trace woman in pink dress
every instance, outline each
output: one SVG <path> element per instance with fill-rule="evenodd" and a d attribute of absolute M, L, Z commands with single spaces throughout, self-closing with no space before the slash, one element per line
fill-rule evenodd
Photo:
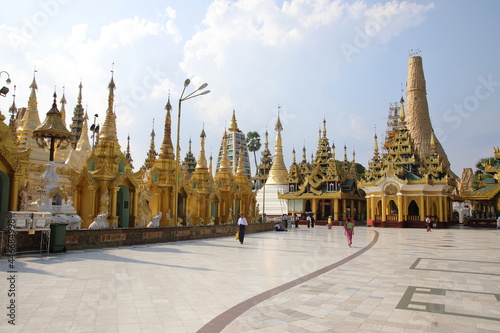
<path fill-rule="evenodd" d="M 350 248 L 352 244 L 352 237 L 354 234 L 354 228 L 355 224 L 353 219 L 349 218 L 348 217 L 346 221 L 344 224 L 344 235 L 345 235 L 347 239 L 347 243 Z"/>

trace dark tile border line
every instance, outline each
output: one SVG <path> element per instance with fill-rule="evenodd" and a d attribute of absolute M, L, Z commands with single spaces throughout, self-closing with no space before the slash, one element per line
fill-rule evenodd
<path fill-rule="evenodd" d="M 375 236 L 369 244 L 360 250 L 353 254 L 333 264 L 324 267 L 314 272 L 308 274 L 284 284 L 264 292 L 246 300 L 236 305 L 217 316 L 197 331 L 197 333 L 213 333 L 220 332 L 235 319 L 254 306 L 280 293 L 314 278 L 342 265 L 361 255 L 373 247 L 377 243 L 379 236 L 379 232 L 374 230 L 369 230 L 375 233 Z"/>
<path fill-rule="evenodd" d="M 500 274 L 496 273 L 479 272 L 467 271 L 449 270 L 445 269 L 425 268 L 419 268 L 417 267 L 422 260 L 437 261 L 446 261 L 453 262 L 451 261 L 464 262 L 469 262 L 483 264 L 489 264 L 500 265 L 500 262 L 477 261 L 473 260 L 450 259 L 438 258 L 417 258 L 415 262 L 411 265 L 409 269 L 414 270 L 428 271 L 447 272 L 453 273 L 472 274 L 478 275 L 495 276 L 500 276 Z"/>
<path fill-rule="evenodd" d="M 500 318 L 469 314 L 465 313 L 451 312 L 446 311 L 446 308 L 444 304 L 431 303 L 420 301 L 412 301 L 413 296 L 417 294 L 434 295 L 446 297 L 448 292 L 456 292 L 468 294 L 472 294 L 489 295 L 494 296 L 496 300 L 500 302 L 500 294 L 476 291 L 472 291 L 448 289 L 434 288 L 412 286 L 408 286 L 406 291 L 402 297 L 396 308 L 397 309 L 433 313 L 471 318 L 482 319 L 487 320 L 500 321 Z M 418 308 L 419 306 L 423 308 Z"/>

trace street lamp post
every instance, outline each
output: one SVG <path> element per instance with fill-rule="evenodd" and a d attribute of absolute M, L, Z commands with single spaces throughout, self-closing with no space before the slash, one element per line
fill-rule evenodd
<path fill-rule="evenodd" d="M 202 84 L 199 88 L 194 91 L 186 96 L 184 94 L 186 89 L 190 83 L 190 79 L 185 79 L 183 90 L 179 99 L 178 108 L 177 134 L 176 143 L 176 158 L 175 160 L 177 164 L 176 167 L 174 185 L 174 212 L 175 210 L 174 218 L 174 222 L 177 226 L 179 216 L 178 209 L 179 173 L 180 165 L 180 128 L 181 110 L 181 106 L 182 102 L 202 95 L 208 94 L 211 90 L 200 91 L 204 89 L 209 85 L 206 83 Z"/>
<path fill-rule="evenodd" d="M 98 123 L 96 126 L 96 121 L 98 117 L 98 114 L 95 114 L 94 117 L 94 121 L 92 126 L 91 124 L 90 130 L 93 132 L 92 137 L 92 150 L 94 150 L 95 146 L 95 139 L 96 135 L 99 131 L 99 127 Z"/>

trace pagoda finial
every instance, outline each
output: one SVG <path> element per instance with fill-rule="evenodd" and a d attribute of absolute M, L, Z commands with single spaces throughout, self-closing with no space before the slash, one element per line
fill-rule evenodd
<path fill-rule="evenodd" d="M 65 106 L 67 103 L 67 101 L 65 97 L 65 87 L 63 84 L 63 93 L 62 97 L 60 101 L 61 105 L 60 111 L 61 115 L 61 118 L 63 122 L 64 126 L 66 126 L 66 115 Z"/>
<path fill-rule="evenodd" d="M 205 141 L 206 135 L 204 129 L 204 123 L 200 135 L 200 152 L 197 161 L 196 169 L 201 169 L 199 168 L 207 169 L 207 164 L 205 154 Z"/>
<path fill-rule="evenodd" d="M 219 171 L 224 169 L 225 170 L 231 170 L 231 167 L 228 155 L 228 150 L 227 143 L 228 139 L 227 132 L 225 129 L 223 139 L 223 149 L 222 158 L 221 156 Z"/>
<path fill-rule="evenodd" d="M 170 91 L 169 93 L 167 103 L 165 106 L 166 114 L 164 128 L 164 136 L 162 144 L 160 148 L 160 158 L 170 159 L 174 159 L 174 153 L 173 146 L 171 138 L 171 113 L 172 107 L 170 101 Z"/>
<path fill-rule="evenodd" d="M 282 131 L 283 129 L 280 119 L 280 111 L 281 107 L 282 106 L 278 105 L 278 114 L 277 121 L 275 126 L 275 130 L 278 132 Z"/>
<path fill-rule="evenodd" d="M 116 116 L 114 112 L 114 90 L 116 87 L 113 80 L 114 70 L 111 70 L 112 76 L 109 84 L 108 85 L 109 92 L 108 99 L 108 107 L 106 113 L 105 119 L 100 134 L 100 138 L 99 143 L 105 138 L 113 140 L 117 142 L 118 141 L 117 136 L 116 120 Z M 114 62 L 113 65 L 114 68 Z"/>
<path fill-rule="evenodd" d="M 404 104 L 404 100 L 402 96 L 401 95 L 400 104 L 400 108 L 399 117 L 402 122 L 406 121 L 405 120 L 405 115 Z"/>
<path fill-rule="evenodd" d="M 433 130 L 431 130 L 431 134 L 430 143 L 431 152 L 434 152 L 436 149 L 435 135 Z"/>
<path fill-rule="evenodd" d="M 295 164 L 296 162 L 296 153 L 294 147 L 292 150 L 292 164 Z"/>
<path fill-rule="evenodd" d="M 228 129 L 230 131 L 239 131 L 235 115 L 235 111 L 233 108 L 231 123 Z"/>

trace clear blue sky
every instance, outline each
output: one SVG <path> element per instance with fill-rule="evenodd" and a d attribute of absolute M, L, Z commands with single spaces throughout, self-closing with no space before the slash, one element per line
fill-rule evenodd
<path fill-rule="evenodd" d="M 389 103 L 399 101 L 406 80 L 409 49 L 420 49 L 423 59 L 430 113 L 434 128 L 447 153 L 455 173 L 461 176 L 462 168 L 473 167 L 479 158 L 493 156 L 493 147 L 499 146 L 500 68 L 499 19 L 500 1 L 327 1 L 301 0 L 279 1 L 266 0 L 214 1 L 126 1 L 116 2 L 64 0 L 6 2 L 0 13 L 0 46 L 2 57 L 0 69 L 10 72 L 13 85 L 17 85 L 16 104 L 20 107 L 27 105 L 30 84 L 36 67 L 40 119 L 50 109 L 54 86 L 60 98 L 64 85 L 68 112 L 66 122 L 70 123 L 81 79 L 83 84 L 83 102 L 91 116 L 97 113 L 102 121 L 107 107 L 107 87 L 113 62 L 114 70 L 118 135 L 123 151 L 126 147 L 128 134 L 136 170 L 143 164 L 148 149 L 154 118 L 157 150 L 163 138 L 164 108 L 170 91 L 173 108 L 173 143 L 176 136 L 177 101 L 185 78 L 192 79 L 192 89 L 207 81 L 211 93 L 183 103 L 181 126 L 182 157 L 186 154 L 189 138 L 193 139 L 192 150 L 196 157 L 199 151 L 199 134 L 205 125 L 207 154 L 217 154 L 223 131 L 229 125 L 233 108 L 241 131 L 269 131 L 271 151 L 274 151 L 274 126 L 279 104 L 282 111 L 285 163 L 290 166 L 292 147 L 300 160 L 304 144 L 309 158 L 317 149 L 318 131 L 326 118 L 328 138 L 335 143 L 337 158 L 342 160 L 346 144 L 349 160 L 356 151 L 356 161 L 364 165 L 372 158 L 374 132 L 382 140 L 385 134 Z M 6 98 L 0 96 L 0 110 L 6 116 L 13 97 L 10 93 Z"/>

